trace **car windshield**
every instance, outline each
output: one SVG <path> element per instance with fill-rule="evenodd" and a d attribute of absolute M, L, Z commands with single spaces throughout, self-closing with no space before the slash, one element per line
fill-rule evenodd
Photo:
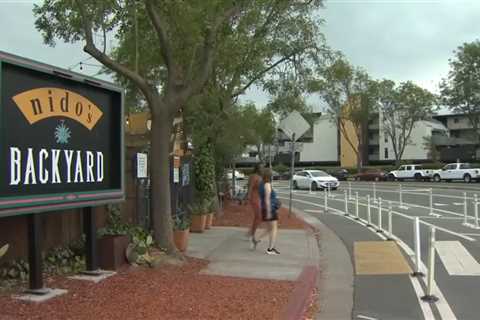
<path fill-rule="evenodd" d="M 311 171 L 310 174 L 314 177 L 324 177 L 329 176 L 328 174 L 322 171 Z"/>

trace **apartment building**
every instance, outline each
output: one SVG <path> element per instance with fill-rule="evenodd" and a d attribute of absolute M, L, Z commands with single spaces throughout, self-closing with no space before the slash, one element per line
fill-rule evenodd
<path fill-rule="evenodd" d="M 439 150 L 440 156 L 444 161 L 455 161 L 459 159 L 463 161 L 473 161 L 480 160 L 480 143 L 472 126 L 466 115 L 448 112 L 434 116 L 434 118 L 444 124 L 448 128 L 450 135 L 448 139 L 444 139 L 438 138 L 435 142 Z"/>

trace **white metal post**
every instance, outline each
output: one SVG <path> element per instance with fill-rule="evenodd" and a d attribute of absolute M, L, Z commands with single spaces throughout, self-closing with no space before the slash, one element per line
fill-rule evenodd
<path fill-rule="evenodd" d="M 344 191 L 345 208 L 344 215 L 347 216 L 349 215 L 348 208 L 348 197 L 347 190 Z"/>
<path fill-rule="evenodd" d="M 427 291 L 426 295 L 421 298 L 423 301 L 430 302 L 434 302 L 438 301 L 438 297 L 433 294 L 433 288 L 435 273 L 435 234 L 436 230 L 434 227 L 430 227 L 430 236 L 429 249 L 428 264 L 428 268 Z"/>
<path fill-rule="evenodd" d="M 367 224 L 368 222 L 367 226 L 370 227 L 372 226 L 371 219 L 371 208 L 370 195 L 367 195 Z"/>
<path fill-rule="evenodd" d="M 332 186 L 328 185 L 328 196 L 331 197 L 331 187 Z"/>
<path fill-rule="evenodd" d="M 429 190 L 429 202 L 430 210 L 429 215 L 434 215 L 433 206 L 433 191 L 431 187 Z"/>
<path fill-rule="evenodd" d="M 376 184 L 377 183 L 373 182 L 373 201 L 376 202 L 377 202 L 376 191 Z"/>
<path fill-rule="evenodd" d="M 465 225 L 465 226 L 469 225 L 468 222 L 468 208 L 467 197 L 467 193 L 465 192 L 463 193 L 464 197 L 464 220 L 463 225 Z"/>
<path fill-rule="evenodd" d="M 415 217 L 413 226 L 414 228 L 414 240 L 415 260 L 415 269 L 412 275 L 415 276 L 424 276 L 424 275 L 421 271 L 420 266 L 421 262 L 420 235 L 420 221 L 419 217 Z"/>
<path fill-rule="evenodd" d="M 392 201 L 389 201 L 388 206 L 388 239 L 386 240 L 393 240 L 393 234 L 392 217 Z"/>
<path fill-rule="evenodd" d="M 312 183 L 309 183 L 309 194 L 312 194 Z"/>
<path fill-rule="evenodd" d="M 352 196 L 352 192 L 351 183 L 349 180 L 348 184 L 349 198 L 349 199 L 353 199 Z"/>
<path fill-rule="evenodd" d="M 328 212 L 328 200 L 327 189 L 324 189 L 324 209 L 325 213 Z"/>
<path fill-rule="evenodd" d="M 399 186 L 399 203 L 401 208 L 403 205 L 402 189 L 402 185 L 400 183 Z"/>
<path fill-rule="evenodd" d="M 383 232 L 382 223 L 382 199 L 380 196 L 378 199 L 378 219 L 377 232 L 381 233 Z"/>
<path fill-rule="evenodd" d="M 474 196 L 474 205 L 475 221 L 475 229 L 479 229 L 480 228 L 478 218 L 478 197 L 476 193 Z"/>
<path fill-rule="evenodd" d="M 355 201 L 355 217 L 356 215 L 355 219 L 358 220 L 359 220 L 359 197 L 358 192 L 354 193 L 356 194 Z"/>

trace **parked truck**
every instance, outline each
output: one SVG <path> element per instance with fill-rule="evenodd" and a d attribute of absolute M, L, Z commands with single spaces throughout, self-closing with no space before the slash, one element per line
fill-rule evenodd
<path fill-rule="evenodd" d="M 467 183 L 469 183 L 472 181 L 480 181 L 480 168 L 476 168 L 472 167 L 470 163 L 452 163 L 445 165 L 442 169 L 434 171 L 433 178 L 434 182 L 439 182 L 443 180 L 447 181 L 458 180 L 462 180 Z"/>
<path fill-rule="evenodd" d="M 405 179 L 414 179 L 418 181 L 426 180 L 430 180 L 433 176 L 434 170 L 425 169 L 420 165 L 414 164 L 409 165 L 404 165 L 400 166 L 397 170 L 390 171 L 388 175 L 388 180 L 393 181 L 397 180 L 401 181 Z"/>

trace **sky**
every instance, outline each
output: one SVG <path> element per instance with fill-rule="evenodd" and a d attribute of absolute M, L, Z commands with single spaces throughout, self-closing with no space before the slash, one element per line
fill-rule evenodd
<path fill-rule="evenodd" d="M 327 44 L 334 49 L 342 51 L 353 65 L 363 68 L 375 79 L 390 79 L 398 82 L 410 80 L 433 92 L 438 92 L 438 84 L 447 74 L 449 69 L 448 60 L 453 57 L 453 51 L 460 45 L 480 38 L 480 0 L 327 0 L 324 8 L 318 12 L 325 21 L 321 29 L 326 37 Z M 96 75 L 100 69 L 97 62 L 92 59 L 85 62 L 94 66 L 84 65 L 81 71 L 78 63 L 89 56 L 82 51 L 82 44 L 65 44 L 59 40 L 54 48 L 44 45 L 41 35 L 34 27 L 34 18 L 32 12 L 33 4 L 42 1 L 0 0 L 0 50 L 90 75 Z M 252 88 L 243 100 L 250 100 L 261 106 L 267 104 L 269 97 L 257 88 Z M 307 100 L 317 110 L 316 99 L 312 97 Z M 97 76 L 103 79 L 109 79 L 105 76 Z"/>

